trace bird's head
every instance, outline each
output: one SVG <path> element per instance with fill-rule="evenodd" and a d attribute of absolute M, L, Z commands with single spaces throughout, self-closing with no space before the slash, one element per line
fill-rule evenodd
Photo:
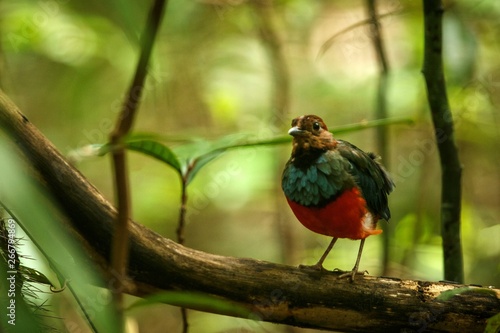
<path fill-rule="evenodd" d="M 293 136 L 293 149 L 292 156 L 296 153 L 311 150 L 326 150 L 335 147 L 336 143 L 331 133 L 329 132 L 327 127 L 323 120 L 319 117 L 314 115 L 303 115 L 292 120 L 292 127 L 287 133 Z"/>

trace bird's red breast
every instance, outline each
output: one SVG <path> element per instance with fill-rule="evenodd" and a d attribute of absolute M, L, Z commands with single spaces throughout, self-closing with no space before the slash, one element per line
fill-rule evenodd
<path fill-rule="evenodd" d="M 381 218 L 387 220 L 391 217 L 387 202 L 387 196 L 392 190 L 394 185 L 388 174 L 378 162 L 374 154 L 366 153 L 350 143 L 340 140 L 335 140 L 320 117 L 312 115 L 297 117 L 292 122 L 292 127 L 289 132 L 294 138 L 292 153 L 283 173 L 282 182 L 282 187 L 288 202 L 297 219 L 307 228 L 317 233 L 339 238 L 361 239 L 383 232 L 375 229 L 377 221 Z"/>
<path fill-rule="evenodd" d="M 376 223 L 376 218 L 366 209 L 366 202 L 356 187 L 345 191 L 333 201 L 322 207 L 310 207 L 304 206 L 287 198 L 288 204 L 297 218 L 305 227 L 314 232 L 333 237 L 355 239 L 363 239 L 371 235 L 381 234 L 382 230 L 375 229 Z"/>

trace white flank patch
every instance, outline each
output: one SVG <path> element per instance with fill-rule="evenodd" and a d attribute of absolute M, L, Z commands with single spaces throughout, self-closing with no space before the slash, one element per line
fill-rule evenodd
<path fill-rule="evenodd" d="M 363 218 L 362 222 L 364 230 L 374 230 L 374 226 L 373 215 L 369 212 L 367 212 Z"/>

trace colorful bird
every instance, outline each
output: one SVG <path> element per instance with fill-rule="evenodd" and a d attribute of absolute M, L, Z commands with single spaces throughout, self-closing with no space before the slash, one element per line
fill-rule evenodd
<path fill-rule="evenodd" d="M 335 139 L 321 118 L 314 115 L 304 115 L 292 120 L 292 127 L 288 133 L 293 136 L 293 147 L 291 156 L 285 167 L 282 178 L 282 188 L 290 207 L 297 218 L 305 227 L 317 233 L 333 237 L 325 252 L 316 264 L 310 267 L 324 271 L 323 262 L 339 237 L 361 241 L 355 265 L 351 272 L 345 272 L 339 277 L 350 277 L 352 282 L 358 270 L 365 239 L 369 236 L 380 234 L 383 230 L 376 230 L 376 224 L 379 219 L 389 220 L 390 216 L 387 196 L 394 189 L 394 184 L 389 175 L 378 161 L 375 154 L 365 152 L 348 142 Z"/>

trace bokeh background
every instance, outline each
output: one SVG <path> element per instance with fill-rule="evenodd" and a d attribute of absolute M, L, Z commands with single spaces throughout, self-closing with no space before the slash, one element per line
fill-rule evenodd
<path fill-rule="evenodd" d="M 211 0 L 189 1 L 171 0 L 168 6 L 152 58 L 149 76 L 134 132 L 152 132 L 174 138 L 212 140 L 243 132 L 259 141 L 286 134 L 292 118 L 304 114 L 319 114 L 331 128 L 376 119 L 377 91 L 380 69 L 372 42 L 365 1 L 328 1 L 282 0 L 263 7 L 244 0 Z M 3 0 L 0 4 L 1 64 L 0 84 L 28 117 L 66 155 L 87 144 L 106 143 L 135 68 L 139 50 L 138 39 L 152 1 Z M 383 153 L 384 163 L 396 181 L 396 189 L 390 197 L 391 223 L 380 223 L 385 233 L 368 239 L 360 266 L 373 274 L 425 280 L 443 279 L 440 231 L 440 169 L 421 70 L 423 55 L 423 15 L 420 1 L 377 1 L 389 69 L 386 97 L 388 118 L 411 118 L 412 124 L 396 124 L 383 128 L 388 138 L 384 147 L 377 140 L 377 128 L 344 133 L 340 136 L 365 150 Z M 493 0 L 447 1 L 444 22 L 444 58 L 449 96 L 463 171 L 462 235 L 466 283 L 500 286 L 500 149 L 499 117 L 500 95 L 500 2 Z M 291 151 L 290 144 L 231 150 L 202 169 L 188 188 L 187 246 L 222 255 L 252 258 L 295 265 L 315 263 L 331 240 L 302 228 L 287 206 L 280 188 L 281 171 Z M 165 165 L 137 153 L 129 153 L 134 219 L 167 237 L 175 239 L 180 200 L 180 182 L 175 172 Z M 297 329 L 190 311 L 190 332 L 307 332 Z M 131 323 L 142 332 L 173 332 L 181 330 L 178 308 L 161 305 L 132 313 Z M 113 200 L 111 168 L 109 157 L 76 160 L 77 167 L 109 200 Z M 359 243 L 347 239 L 338 242 L 324 265 L 329 268 L 350 269 L 354 263 Z M 268 23 L 280 41 L 273 46 L 263 29 Z M 283 57 L 278 65 L 272 56 L 279 49 Z M 64 301 L 58 300 L 53 304 L 66 309 Z M 172 148 L 182 145 L 182 141 L 171 141 Z"/>

